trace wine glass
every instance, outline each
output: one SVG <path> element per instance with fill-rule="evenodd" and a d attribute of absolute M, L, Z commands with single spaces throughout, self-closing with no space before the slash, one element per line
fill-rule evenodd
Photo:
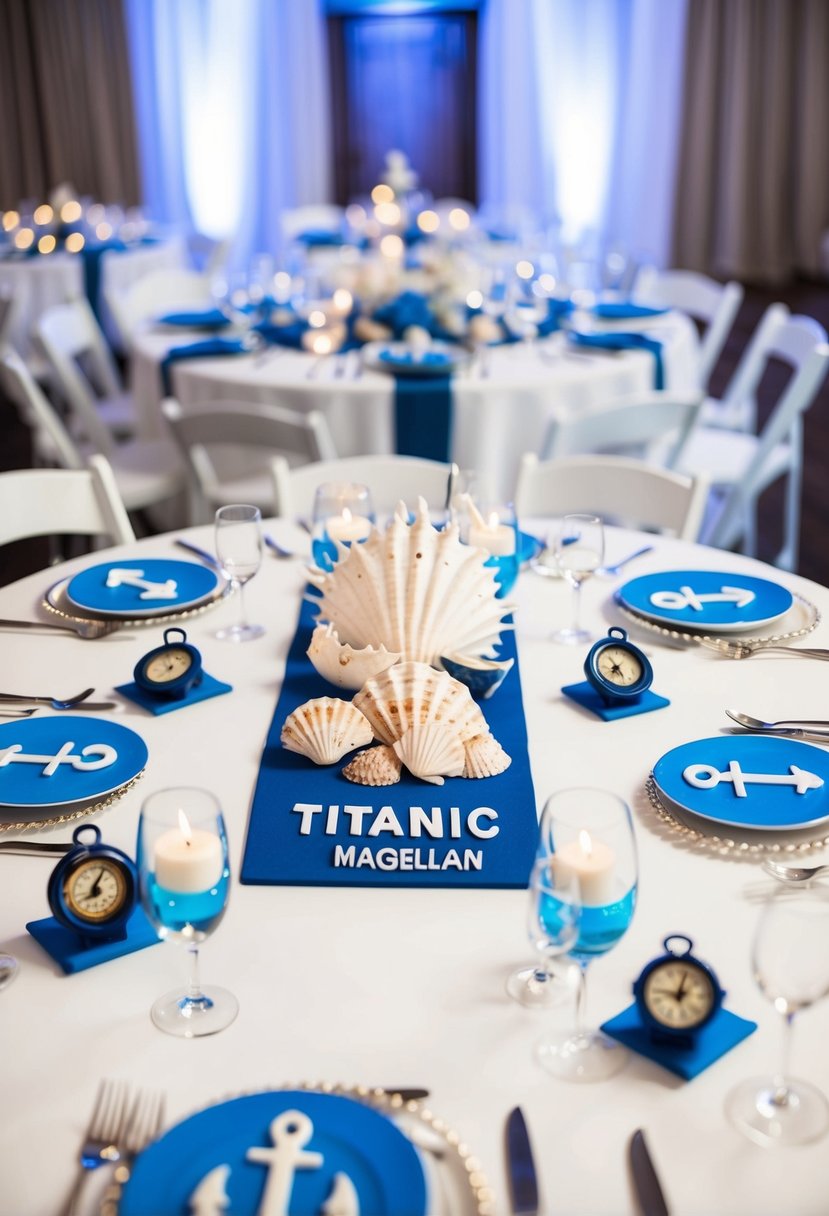
<path fill-rule="evenodd" d="M 752 951 L 752 968 L 756 984 L 784 1018 L 784 1049 L 777 1073 L 744 1081 L 727 1096 L 726 1112 L 730 1120 L 746 1137 L 763 1146 L 804 1144 L 819 1139 L 829 1128 L 829 1105 L 823 1093 L 807 1082 L 787 1075 L 794 1015 L 829 994 L 829 889 L 815 887 L 804 890 L 780 890 L 763 908 L 755 932 Z"/>
<path fill-rule="evenodd" d="M 321 570 L 331 570 L 338 556 L 337 542 L 348 545 L 365 540 L 370 534 L 375 517 L 370 490 L 366 485 L 342 482 L 327 482 L 317 487 L 314 498 L 312 528 L 312 554 L 314 562 Z"/>
<path fill-rule="evenodd" d="M 137 856 L 142 907 L 161 938 L 183 942 L 190 955 L 190 978 L 185 990 L 178 988 L 162 996 L 152 1005 L 151 1018 L 155 1025 L 169 1034 L 190 1038 L 216 1033 L 230 1024 L 239 1012 L 237 999 L 223 988 L 200 986 L 198 963 L 198 946 L 218 927 L 226 907 L 230 883 L 228 847 L 223 817 L 217 799 L 206 790 L 195 788 L 167 788 L 154 793 L 144 803 L 139 820 Z"/>
<path fill-rule="evenodd" d="M 231 504 L 218 509 L 215 518 L 215 536 L 217 556 L 225 573 L 230 580 L 234 590 L 239 589 L 240 618 L 238 623 L 223 628 L 217 632 L 216 637 L 223 640 L 246 641 L 260 637 L 265 631 L 262 625 L 247 623 L 243 594 L 244 585 L 259 571 L 262 553 L 261 526 L 261 513 L 258 507 L 247 504 Z"/>
<path fill-rule="evenodd" d="M 576 874 L 554 867 L 548 854 L 536 860 L 530 879 L 527 912 L 528 935 L 538 957 L 535 964 L 521 968 L 509 976 L 506 985 L 507 994 L 525 1007 L 544 1010 L 555 1006 L 567 999 L 572 990 L 554 960 L 567 953 L 576 942 L 581 911 Z"/>
<path fill-rule="evenodd" d="M 580 593 L 582 584 L 604 561 L 604 530 L 602 520 L 598 516 L 583 514 L 568 514 L 563 519 L 554 544 L 554 552 L 558 569 L 573 589 L 573 621 L 570 627 L 560 629 L 553 634 L 553 640 L 567 644 L 583 643 L 592 640 L 592 632 L 580 626 Z"/>
<path fill-rule="evenodd" d="M 590 960 L 611 950 L 628 929 L 635 909 L 638 880 L 637 854 L 630 809 L 622 799 L 610 791 L 592 788 L 569 788 L 550 796 L 542 815 L 541 839 L 550 856 L 550 865 L 562 886 L 557 898 L 563 900 L 567 875 L 575 876 L 581 910 L 577 937 L 567 953 L 577 964 L 576 1028 L 569 1033 L 545 1038 L 537 1047 L 536 1058 L 549 1071 L 563 1080 L 584 1082 L 603 1080 L 615 1074 L 627 1062 L 627 1049 L 597 1030 L 586 1029 L 586 972 Z"/>

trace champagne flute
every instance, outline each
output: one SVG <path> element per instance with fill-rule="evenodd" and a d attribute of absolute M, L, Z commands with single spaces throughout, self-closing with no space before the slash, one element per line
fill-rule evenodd
<path fill-rule="evenodd" d="M 775 894 L 763 908 L 755 932 L 752 950 L 752 970 L 758 987 L 780 1013 L 784 1022 L 784 1048 L 777 1073 L 744 1081 L 726 1097 L 726 1114 L 737 1129 L 749 1139 L 763 1146 L 805 1144 L 821 1138 L 829 1128 L 829 1104 L 821 1091 L 804 1080 L 790 1078 L 788 1071 L 794 1015 L 829 994 L 829 890 L 817 886 L 802 890 L 783 889 Z"/>
<path fill-rule="evenodd" d="M 199 945 L 214 931 L 222 919 L 227 902 L 230 883 L 228 847 L 223 815 L 216 798 L 206 790 L 185 787 L 164 789 L 150 795 L 142 807 L 138 832 L 137 857 L 142 907 L 161 938 L 175 940 L 187 946 L 191 963 L 189 983 L 184 991 L 180 987 L 160 997 L 152 1006 L 151 1019 L 158 1028 L 173 1035 L 190 1038 L 216 1033 L 230 1024 L 239 1012 L 237 999 L 223 988 L 200 986 L 198 962 Z"/>
<path fill-rule="evenodd" d="M 240 618 L 238 623 L 223 628 L 215 634 L 220 640 L 247 641 L 260 637 L 265 631 L 262 625 L 247 623 L 243 593 L 244 586 L 259 570 L 262 554 L 261 523 L 261 513 L 258 507 L 247 504 L 235 504 L 221 507 L 215 515 L 215 537 L 217 556 L 234 590 L 239 590 Z"/>
<path fill-rule="evenodd" d="M 508 995 L 525 1007 L 544 1010 L 562 1003 L 571 993 L 571 988 L 555 960 L 568 952 L 576 942 L 581 911 L 577 881 L 574 874 L 551 865 L 551 856 L 543 856 L 536 861 L 530 879 L 527 912 L 528 935 L 538 957 L 536 963 L 519 969 L 508 978 L 506 988 Z"/>
<path fill-rule="evenodd" d="M 580 626 L 580 594 L 582 585 L 604 561 L 604 529 L 601 517 L 584 514 L 569 514 L 564 517 L 555 541 L 554 552 L 558 569 L 573 589 L 573 619 L 570 627 L 560 629 L 553 634 L 553 640 L 567 644 L 585 643 L 592 640 L 592 632 Z"/>
<path fill-rule="evenodd" d="M 586 1028 L 586 974 L 589 961 L 613 948 L 628 929 L 635 909 L 638 880 L 637 856 L 631 813 L 626 803 L 613 792 L 591 788 L 573 788 L 560 791 L 549 799 L 542 814 L 541 839 L 550 856 L 550 866 L 560 885 L 555 900 L 565 902 L 569 882 L 574 876 L 581 908 L 576 939 L 569 949 L 569 957 L 578 963 L 575 1029 L 565 1034 L 545 1037 L 538 1045 L 535 1054 L 542 1066 L 561 1079 L 580 1082 L 599 1081 L 614 1075 L 626 1062 L 628 1054 L 625 1048 L 599 1031 Z"/>

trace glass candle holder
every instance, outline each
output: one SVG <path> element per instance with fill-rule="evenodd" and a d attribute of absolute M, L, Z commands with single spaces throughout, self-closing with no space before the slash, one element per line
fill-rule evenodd
<path fill-rule="evenodd" d="M 349 545 L 367 540 L 376 519 L 369 488 L 362 484 L 338 482 L 327 482 L 317 488 L 314 499 L 312 529 L 312 554 L 314 562 L 321 570 L 331 570 L 338 557 L 338 544 Z"/>
<path fill-rule="evenodd" d="M 485 565 L 494 568 L 497 586 L 496 597 L 501 598 L 507 595 L 514 585 L 519 571 L 519 538 L 518 525 L 512 504 L 499 504 L 482 501 L 478 503 L 472 495 L 466 495 L 459 504 L 458 519 L 461 540 L 470 546 L 486 550 L 488 554 Z"/>

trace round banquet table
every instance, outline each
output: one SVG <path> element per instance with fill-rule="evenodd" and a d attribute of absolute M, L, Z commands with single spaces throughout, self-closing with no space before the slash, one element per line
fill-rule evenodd
<path fill-rule="evenodd" d="M 20 975 L 0 997 L 3 1021 L 3 1210 L 18 1216 L 53 1216 L 70 1188 L 83 1131 L 100 1077 L 111 1077 L 166 1091 L 169 1124 L 226 1095 L 304 1081 L 427 1086 L 432 1110 L 460 1132 L 494 1187 L 497 1213 L 509 1212 L 503 1144 L 505 1116 L 520 1103 L 534 1144 L 544 1212 L 615 1216 L 636 1211 L 626 1164 L 626 1146 L 634 1128 L 644 1127 L 671 1211 L 679 1216 L 823 1216 L 829 1187 L 828 1142 L 771 1152 L 747 1143 L 724 1118 L 724 1097 L 737 1082 L 772 1070 L 781 1050 L 779 1016 L 752 982 L 749 950 L 761 893 L 773 886 L 756 863 L 697 851 L 657 820 L 643 790 L 655 759 L 680 742 L 719 734 L 728 724 L 725 706 L 768 718 L 825 715 L 825 671 L 817 661 L 768 656 L 737 663 L 704 649 L 666 646 L 658 635 L 634 631 L 655 666 L 654 690 L 671 698 L 669 708 L 609 724 L 590 716 L 560 695 L 560 686 L 580 679 L 585 652 L 551 643 L 550 631 L 570 616 L 568 587 L 524 571 L 515 587 L 517 639 L 537 804 L 557 789 L 587 783 L 614 789 L 633 809 L 640 862 L 639 901 L 631 927 L 614 950 L 591 964 L 588 1019 L 595 1025 L 630 1004 L 632 980 L 670 932 L 688 933 L 727 989 L 726 1007 L 759 1024 L 753 1035 L 687 1084 L 638 1055 L 610 1082 L 581 1086 L 554 1080 L 532 1058 L 538 1037 L 571 1021 L 568 1005 L 541 1016 L 511 1002 L 503 992 L 507 974 L 531 957 L 525 926 L 526 893 L 522 890 L 406 889 L 234 885 L 224 921 L 202 949 L 202 978 L 231 988 L 241 1003 L 237 1022 L 217 1036 L 188 1042 L 164 1035 L 149 1020 L 151 1001 L 185 979 L 184 951 L 167 943 L 65 978 L 25 931 L 25 922 L 47 914 L 45 883 L 54 862 L 36 857 L 1 857 L 0 946 L 20 958 Z M 120 699 L 114 719 L 137 730 L 150 748 L 146 776 L 113 807 L 94 816 L 106 841 L 133 854 L 141 801 L 161 787 L 194 784 L 214 790 L 226 813 L 234 874 L 238 873 L 261 750 L 275 705 L 304 582 L 302 561 L 267 556 L 246 592 L 250 616 L 268 627 L 261 640 L 238 646 L 216 640 L 214 632 L 238 614 L 233 597 L 186 622 L 188 640 L 200 647 L 207 672 L 234 685 L 233 693 L 157 718 Z M 0 632 L 4 691 L 69 695 L 93 683 L 100 696 L 130 678 L 136 660 L 160 641 L 160 628 L 145 625 L 93 642 L 32 631 Z M 638 574 L 667 568 L 741 570 L 774 578 L 809 599 L 824 615 L 808 641 L 829 646 L 829 590 L 735 555 L 656 537 L 654 551 L 629 568 Z M 791 1071 L 829 1092 L 829 1001 L 796 1017 Z M 0 589 L 0 617 L 34 619 L 50 582 L 91 562 L 87 557 Z M 612 600 L 613 582 L 594 580 L 583 587 L 584 618 L 596 631 L 622 620 Z M 169 536 L 150 538 L 104 555 L 183 557 Z M 607 558 L 615 561 L 643 541 L 639 534 L 609 529 Z M 303 533 L 278 520 L 270 529 L 283 542 L 303 544 Z M 39 833 L 43 838 L 70 839 L 71 824 Z M 204 547 L 212 545 L 209 527 L 187 533 Z"/>
<path fill-rule="evenodd" d="M 463 468 L 474 468 L 496 498 L 511 498 L 523 453 L 541 449 L 551 408 L 559 406 L 576 409 L 653 387 L 654 357 L 649 351 L 566 350 L 560 333 L 537 349 L 515 344 L 492 348 L 488 374 L 482 374 L 483 363 L 476 359 L 453 378 L 453 415 L 450 442 L 451 458 Z M 184 411 L 205 401 L 271 402 L 300 411 L 321 410 L 327 418 L 338 456 L 394 452 L 394 378 L 363 366 L 357 352 L 325 358 L 276 346 L 251 354 L 181 360 L 171 366 L 171 386 Z M 159 407 L 162 391 L 159 364 L 169 349 L 206 338 L 204 333 L 156 329 L 139 334 L 134 343 L 131 380 L 141 436 L 149 439 L 167 433 Z M 696 384 L 697 334 L 692 321 L 679 313 L 650 319 L 647 330 L 662 341 L 666 387 L 683 390 Z"/>
<path fill-rule="evenodd" d="M 47 309 L 85 295 L 83 256 L 57 251 L 53 254 L 22 258 L 0 257 L 0 292 L 10 290 L 16 300 L 16 318 L 9 339 L 23 357 L 29 358 L 36 354 L 32 337 L 35 324 Z M 110 339 L 120 344 L 120 337 L 106 305 L 105 292 L 123 292 L 142 277 L 158 270 L 175 268 L 184 265 L 185 251 L 183 237 L 167 236 L 149 243 L 133 245 L 124 250 L 109 250 L 102 255 L 99 294 L 98 300 L 92 302 L 97 309 Z"/>

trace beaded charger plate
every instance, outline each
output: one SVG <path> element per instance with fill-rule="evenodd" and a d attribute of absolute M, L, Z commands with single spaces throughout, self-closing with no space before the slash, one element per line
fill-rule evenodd
<path fill-rule="evenodd" d="M 223 575 L 216 575 L 216 582 L 213 589 L 197 602 L 188 606 L 176 607 L 169 605 L 157 606 L 150 611 L 134 615 L 116 615 L 80 607 L 72 602 L 67 592 L 71 580 L 67 577 L 53 584 L 46 592 L 43 605 L 47 610 L 60 618 L 79 623 L 106 620 L 120 627 L 134 627 L 140 625 L 153 625 L 186 619 L 205 612 L 219 603 L 231 593 L 231 582 Z"/>
<path fill-rule="evenodd" d="M 795 640 L 812 632 L 820 622 L 821 614 L 816 606 L 800 594 L 793 592 L 791 606 L 780 619 L 769 625 L 739 632 L 728 632 L 727 641 L 741 641 L 749 644 L 766 645 L 777 645 Z M 620 602 L 614 593 L 613 605 L 625 618 L 650 634 L 660 636 L 671 642 L 696 645 L 703 641 L 722 645 L 725 654 L 725 636 L 717 631 L 670 627 L 656 622 Z"/>
<path fill-rule="evenodd" d="M 377 1216 L 491 1216 L 493 1197 L 476 1161 L 458 1136 L 419 1102 L 404 1103 L 399 1096 L 356 1085 L 302 1085 L 239 1095 L 210 1106 L 179 1122 L 138 1157 L 119 1204 L 119 1216 L 173 1216 L 185 1211 L 231 1210 L 241 1216 L 266 1212 L 271 1183 L 290 1201 L 286 1209 L 297 1216 L 312 1216 L 325 1211 L 373 1213 Z M 286 1179 L 278 1156 L 288 1146 L 291 1177 Z M 283 1147 L 286 1136 L 295 1142 Z M 301 1156 L 307 1159 L 293 1171 Z"/>

